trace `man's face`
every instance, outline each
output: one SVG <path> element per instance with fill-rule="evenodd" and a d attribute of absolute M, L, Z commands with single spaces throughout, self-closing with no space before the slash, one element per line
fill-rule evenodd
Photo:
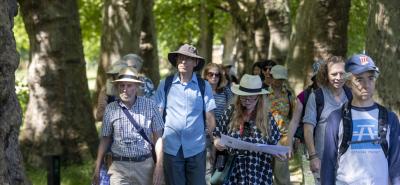
<path fill-rule="evenodd" d="M 344 84 L 344 73 L 345 75 L 344 65 L 346 64 L 342 63 L 330 63 L 328 66 L 328 77 L 330 86 L 336 89 L 342 88 Z"/>
<path fill-rule="evenodd" d="M 137 84 L 133 82 L 118 82 L 117 86 L 118 88 L 118 93 L 120 98 L 122 102 L 127 103 L 132 103 L 135 98 L 137 91 Z"/>
<path fill-rule="evenodd" d="M 351 77 L 351 87 L 354 98 L 358 99 L 363 101 L 372 99 L 372 98 L 375 88 L 376 77 L 375 72 L 371 71 L 368 71 L 357 75 L 355 74 L 354 73 Z"/>
<path fill-rule="evenodd" d="M 182 73 L 192 73 L 194 68 L 197 66 L 197 62 L 196 58 L 191 57 L 179 54 L 178 53 L 177 60 L 177 67 L 179 72 Z"/>

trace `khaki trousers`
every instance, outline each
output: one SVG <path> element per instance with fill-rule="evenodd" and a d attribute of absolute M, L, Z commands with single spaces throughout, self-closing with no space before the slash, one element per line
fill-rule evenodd
<path fill-rule="evenodd" d="M 108 173 L 110 176 L 110 185 L 137 185 L 135 184 L 142 185 L 152 185 L 153 181 L 152 180 L 154 167 L 154 163 L 152 157 L 150 157 L 144 161 L 140 162 L 115 161 L 114 160 L 108 171 Z"/>

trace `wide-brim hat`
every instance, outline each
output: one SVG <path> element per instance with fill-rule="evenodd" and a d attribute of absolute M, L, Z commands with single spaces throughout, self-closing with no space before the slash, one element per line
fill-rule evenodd
<path fill-rule="evenodd" d="M 126 68 L 122 68 L 120 72 L 118 74 L 117 80 L 112 81 L 113 83 L 122 82 L 129 82 L 138 83 L 142 83 L 144 82 L 139 79 L 140 76 L 136 69 L 132 67 L 124 67 Z"/>
<path fill-rule="evenodd" d="M 280 65 L 276 65 L 272 67 L 270 72 L 274 80 L 275 79 L 282 79 L 287 80 L 288 78 L 288 72 L 286 68 L 284 66 Z"/>
<path fill-rule="evenodd" d="M 239 85 L 234 84 L 233 86 L 232 84 L 231 90 L 234 94 L 244 96 L 257 95 L 266 94 L 270 93 L 268 91 L 262 88 L 262 83 L 261 78 L 257 75 L 253 75 L 245 74 L 241 79 Z"/>
<path fill-rule="evenodd" d="M 188 44 L 184 44 L 176 51 L 170 52 L 168 55 L 168 59 L 171 64 L 175 67 L 176 67 L 176 62 L 178 54 L 184 55 L 189 57 L 196 58 L 198 62 L 197 66 L 192 70 L 197 71 L 201 70 L 204 65 L 205 61 L 203 57 L 199 56 L 197 50 L 194 46 Z"/>

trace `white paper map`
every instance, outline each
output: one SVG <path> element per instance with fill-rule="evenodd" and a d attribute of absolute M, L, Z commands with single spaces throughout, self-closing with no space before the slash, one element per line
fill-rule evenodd
<path fill-rule="evenodd" d="M 221 134 L 221 137 L 220 144 L 229 147 L 237 149 L 253 151 L 257 152 L 261 152 L 268 153 L 273 155 L 280 154 L 287 154 L 289 150 L 289 147 L 285 146 L 277 145 L 272 145 L 255 143 L 251 143 L 247 142 L 225 135 Z"/>

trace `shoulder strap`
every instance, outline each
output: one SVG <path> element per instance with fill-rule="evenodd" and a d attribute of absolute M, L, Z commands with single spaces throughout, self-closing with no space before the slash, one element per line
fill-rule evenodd
<path fill-rule="evenodd" d="M 162 117 L 164 122 L 165 122 L 166 113 L 168 94 L 171 87 L 174 76 L 174 73 L 173 75 L 169 75 L 165 80 L 164 89 L 164 106 L 163 113 Z"/>
<path fill-rule="evenodd" d="M 318 89 L 314 91 L 315 95 L 315 99 L 316 105 L 317 115 L 316 119 L 317 123 L 321 120 L 320 119 L 322 112 L 324 108 L 324 97 L 323 92 L 321 88 L 318 88 Z"/>
<path fill-rule="evenodd" d="M 304 94 L 304 101 L 301 117 L 301 121 L 303 117 L 304 117 L 307 103 L 309 98 L 310 93 L 311 95 L 312 89 L 310 85 L 309 87 L 305 89 Z"/>
<path fill-rule="evenodd" d="M 346 96 L 349 102 L 352 100 L 352 93 L 350 88 L 345 85 L 344 84 L 343 88 Z"/>
<path fill-rule="evenodd" d="M 293 110 L 292 94 L 288 89 L 287 89 L 286 92 L 287 90 L 287 94 L 289 106 L 289 112 L 288 117 L 291 119 L 292 118 Z"/>
<path fill-rule="evenodd" d="M 338 156 L 339 157 L 346 152 L 349 146 L 349 142 L 351 141 L 353 132 L 352 118 L 351 113 L 351 103 L 347 102 L 342 106 L 342 110 L 343 128 L 343 136 L 341 144 L 340 144 Z"/>
<path fill-rule="evenodd" d="M 125 107 L 120 106 L 125 114 L 132 124 L 142 137 L 145 140 L 151 145 L 152 149 L 151 148 L 152 157 L 154 161 L 155 164 L 156 162 L 156 157 L 154 144 L 152 143 L 145 133 L 143 128 L 137 123 L 129 112 Z"/>
<path fill-rule="evenodd" d="M 387 158 L 388 156 L 388 151 L 389 147 L 388 146 L 388 142 L 386 138 L 387 134 L 388 126 L 388 113 L 387 109 L 379 104 L 377 104 L 378 106 L 379 111 L 378 118 L 378 137 L 380 140 L 380 144 L 384 153 Z"/>
<path fill-rule="evenodd" d="M 196 73 L 196 77 L 199 85 L 200 92 L 202 97 L 203 107 L 203 117 L 204 125 L 204 129 L 206 129 L 206 119 L 205 104 L 204 98 L 205 88 L 205 82 L 198 73 L 197 75 Z"/>

